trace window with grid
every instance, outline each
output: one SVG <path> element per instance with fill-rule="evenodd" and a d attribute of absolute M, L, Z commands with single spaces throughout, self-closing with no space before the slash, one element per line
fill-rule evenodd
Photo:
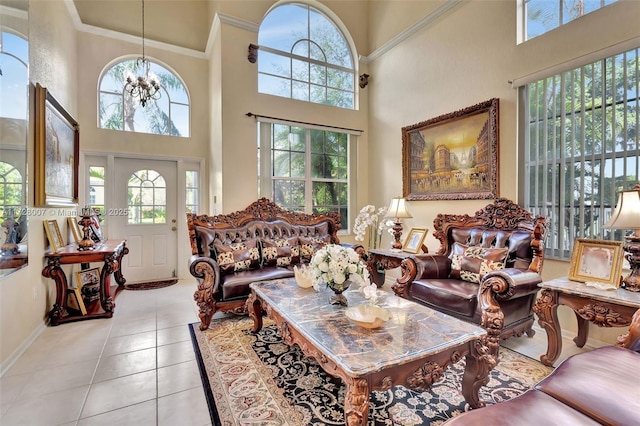
<path fill-rule="evenodd" d="M 533 38 L 555 29 L 584 15 L 592 12 L 617 1 L 618 0 L 520 0 L 519 12 L 520 10 L 521 29 L 519 35 L 519 41 L 522 42 Z"/>
<path fill-rule="evenodd" d="M 258 92 L 294 99 L 345 108 L 354 109 L 355 78 L 354 63 L 351 50 L 343 34 L 334 23 L 320 11 L 307 5 L 291 3 L 279 6 L 270 11 L 260 25 L 258 37 L 259 48 L 258 71 Z"/>
<path fill-rule="evenodd" d="M 128 224 L 162 224 L 166 223 L 166 181 L 164 177 L 155 170 L 147 169 L 143 169 L 137 171 L 130 176 L 128 182 Z"/>
<path fill-rule="evenodd" d="M 185 202 L 186 206 L 186 213 L 198 213 L 198 209 L 199 205 L 198 196 L 199 187 L 198 182 L 198 171 L 192 170 L 188 170 L 185 172 L 186 186 L 186 198 Z"/>
<path fill-rule="evenodd" d="M 106 129 L 184 137 L 190 137 L 189 116 L 190 112 L 189 99 L 186 87 L 178 75 L 156 62 L 150 60 L 149 72 L 160 85 L 160 99 L 152 100 L 143 107 L 137 98 L 132 97 L 124 88 L 127 76 L 135 76 L 142 72 L 135 58 L 118 62 L 104 69 L 100 79 L 98 95 L 98 128 Z"/>
<path fill-rule="evenodd" d="M 546 248 L 548 257 L 570 259 L 573 241 L 577 238 L 613 239 L 623 240 L 623 231 L 604 230 L 603 225 L 609 218 L 615 206 L 618 191 L 631 189 L 640 177 L 638 123 L 640 106 L 639 87 L 640 70 L 638 56 L 640 49 L 636 48 L 523 86 L 525 112 L 524 183 L 525 207 L 535 213 L 551 218 Z"/>
<path fill-rule="evenodd" d="M 88 193 L 89 204 L 92 209 L 99 211 L 101 216 L 104 217 L 105 213 L 105 167 L 99 166 L 89 166 L 89 174 L 88 178 L 89 182 L 89 195 Z"/>
<path fill-rule="evenodd" d="M 310 213 L 322 213 L 334 211 L 340 212 L 342 227 L 346 228 L 348 223 L 349 177 L 349 134 L 343 133 L 278 124 L 261 123 L 261 146 L 259 150 L 259 157 L 266 152 L 266 157 L 259 158 L 259 196 L 264 196 L 271 199 L 279 205 L 289 210 Z"/>

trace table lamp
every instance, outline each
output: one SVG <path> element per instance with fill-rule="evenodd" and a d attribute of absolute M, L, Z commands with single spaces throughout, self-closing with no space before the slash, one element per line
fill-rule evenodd
<path fill-rule="evenodd" d="M 630 291 L 636 292 L 640 292 L 640 184 L 636 184 L 632 190 L 622 191 L 619 194 L 618 201 L 610 219 L 605 223 L 604 228 L 615 229 L 633 230 L 633 233 L 625 237 L 626 242 L 623 247 L 626 253 L 626 258 L 629 262 L 631 271 L 629 275 L 623 279 L 622 287 Z"/>
<path fill-rule="evenodd" d="M 392 248 L 398 250 L 402 248 L 402 243 L 400 242 L 400 238 L 402 234 L 402 229 L 401 218 L 412 218 L 412 215 L 408 212 L 405 199 L 400 197 L 396 197 L 391 200 L 390 205 L 386 214 L 384 218 L 391 218 L 394 220 L 393 233 L 395 239 L 392 244 Z"/>

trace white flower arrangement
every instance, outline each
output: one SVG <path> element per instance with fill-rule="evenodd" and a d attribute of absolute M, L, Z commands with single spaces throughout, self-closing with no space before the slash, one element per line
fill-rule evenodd
<path fill-rule="evenodd" d="M 319 291 L 322 283 L 329 287 L 346 288 L 345 283 L 348 281 L 366 285 L 370 284 L 369 273 L 365 264 L 357 253 L 353 249 L 334 244 L 329 244 L 315 252 L 311 260 L 310 265 L 314 289 Z"/>
<path fill-rule="evenodd" d="M 355 220 L 354 225 L 355 241 L 364 241 L 365 234 L 368 234 L 368 248 L 377 248 L 381 246 L 382 236 L 385 230 L 386 230 L 392 233 L 393 220 L 382 220 L 387 211 L 387 207 L 381 207 L 376 209 L 376 207 L 372 205 L 365 205 L 360 211 Z"/>

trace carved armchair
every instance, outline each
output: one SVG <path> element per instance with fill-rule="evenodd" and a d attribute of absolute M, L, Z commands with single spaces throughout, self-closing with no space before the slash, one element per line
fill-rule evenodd
<path fill-rule="evenodd" d="M 488 331 L 487 344 L 497 361 L 500 340 L 515 336 L 520 336 L 525 333 L 532 338 L 534 318 L 532 309 L 536 298 L 544 256 L 544 243 L 546 235 L 546 219 L 541 216 L 534 217 L 527 211 L 507 199 L 502 198 L 476 212 L 474 216 L 462 215 L 439 214 L 434 220 L 434 236 L 442 243 L 436 255 L 425 254 L 408 257 L 401 262 L 401 276 L 391 288 L 400 297 L 413 300 L 460 319 L 479 324 Z"/>

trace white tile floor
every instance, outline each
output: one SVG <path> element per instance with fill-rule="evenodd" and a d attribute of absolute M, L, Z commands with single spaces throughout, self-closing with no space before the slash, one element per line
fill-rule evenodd
<path fill-rule="evenodd" d="M 117 297 L 114 317 L 110 319 L 97 319 L 48 327 L 0 380 L 0 426 L 98 425 L 143 425 L 198 426 L 211 424 L 187 324 L 198 321 L 196 305 L 193 300 L 194 282 L 186 279 L 175 285 L 156 290 L 138 291 L 124 291 Z M 546 333 L 540 329 L 532 339 L 525 337 L 509 340 L 505 345 L 537 360 L 546 350 Z M 562 355 L 557 362 L 580 350 L 565 338 Z"/>

